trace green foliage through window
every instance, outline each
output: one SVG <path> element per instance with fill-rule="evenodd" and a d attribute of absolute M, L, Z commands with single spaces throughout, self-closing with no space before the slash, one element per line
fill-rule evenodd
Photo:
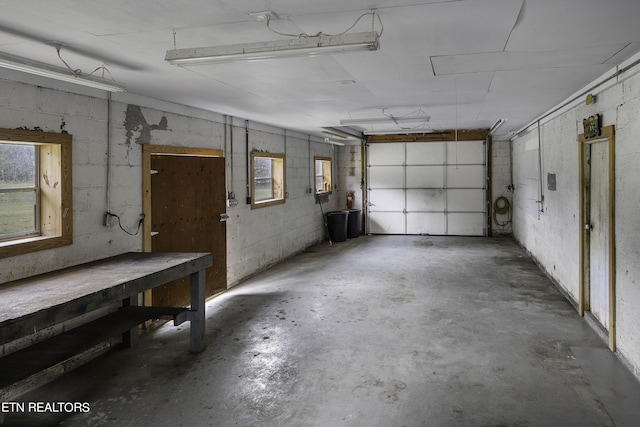
<path fill-rule="evenodd" d="M 37 217 L 38 205 L 38 188 L 36 179 L 37 175 L 36 146 L 25 144 L 11 144 L 1 143 L 0 148 L 0 240 L 17 236 L 34 234 L 38 233 Z"/>
<path fill-rule="evenodd" d="M 252 196 L 251 203 L 253 208 L 266 206 L 279 203 L 284 203 L 286 194 L 285 189 L 285 162 L 284 155 L 258 152 L 251 153 Z"/>

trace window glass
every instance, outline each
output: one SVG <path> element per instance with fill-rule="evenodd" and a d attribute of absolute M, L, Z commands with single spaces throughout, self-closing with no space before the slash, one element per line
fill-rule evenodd
<path fill-rule="evenodd" d="M 331 164 L 331 158 L 315 157 L 315 189 L 316 193 L 330 193 L 332 187 Z"/>
<path fill-rule="evenodd" d="M 38 208 L 38 195 L 36 179 L 37 174 L 36 149 L 35 145 L 24 145 L 0 143 L 0 240 L 26 235 L 37 234 L 39 229 L 37 216 Z"/>
<path fill-rule="evenodd" d="M 0 259 L 73 244 L 72 167 L 71 161 L 72 136 L 68 134 L 16 129 L 0 129 Z"/>
<path fill-rule="evenodd" d="M 255 201 L 261 201 L 273 199 L 274 197 L 273 174 L 272 176 L 273 166 L 273 162 L 271 158 L 259 157 L 254 157 L 254 197 Z"/>
<path fill-rule="evenodd" d="M 284 155 L 258 152 L 251 153 L 252 161 L 252 197 L 251 202 L 253 208 L 267 206 L 278 203 L 284 203 L 285 199 L 285 168 Z"/>

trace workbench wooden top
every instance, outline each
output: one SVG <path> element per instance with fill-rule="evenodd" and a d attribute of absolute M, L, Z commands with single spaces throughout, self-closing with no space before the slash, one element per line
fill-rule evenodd
<path fill-rule="evenodd" d="M 208 253 L 150 253 L 132 252 L 11 282 L 0 285 L 0 329 L 20 319 L 27 318 L 57 307 L 69 311 L 71 315 L 78 315 L 96 308 L 108 302 L 112 302 L 205 269 L 212 265 L 212 255 Z M 47 325 L 39 324 L 40 328 Z"/>

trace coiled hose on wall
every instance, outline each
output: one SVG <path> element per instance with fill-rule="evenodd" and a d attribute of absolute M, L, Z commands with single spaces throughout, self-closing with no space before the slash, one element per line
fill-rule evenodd
<path fill-rule="evenodd" d="M 503 196 L 499 196 L 494 202 L 493 207 L 493 216 L 494 222 L 499 228 L 506 229 L 511 224 L 512 218 L 512 213 L 511 204 L 507 198 Z M 507 214 L 507 219 L 502 222 L 498 220 L 498 216 L 503 216 Z"/>

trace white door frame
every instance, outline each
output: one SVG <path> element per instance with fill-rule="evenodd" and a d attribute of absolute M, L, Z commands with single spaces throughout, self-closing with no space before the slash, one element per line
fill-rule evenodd
<path fill-rule="evenodd" d="M 587 144 L 605 141 L 607 145 L 609 161 L 608 168 L 609 193 L 608 208 L 609 223 L 608 238 L 609 270 L 608 274 L 609 306 L 609 313 L 608 344 L 612 352 L 616 350 L 616 326 L 615 321 L 616 317 L 615 304 L 616 297 L 615 290 L 615 168 L 615 126 L 602 127 L 600 136 L 586 140 L 583 133 L 578 136 L 579 160 L 579 202 L 580 206 L 579 257 L 579 314 L 584 317 L 588 288 L 587 277 L 589 277 L 589 256 L 590 250 L 587 237 L 590 230 L 590 225 L 587 221 L 587 209 L 586 205 L 588 201 L 587 194 L 589 190 L 585 183 L 588 178 L 589 169 L 586 164 L 588 159 L 584 151 Z"/>

